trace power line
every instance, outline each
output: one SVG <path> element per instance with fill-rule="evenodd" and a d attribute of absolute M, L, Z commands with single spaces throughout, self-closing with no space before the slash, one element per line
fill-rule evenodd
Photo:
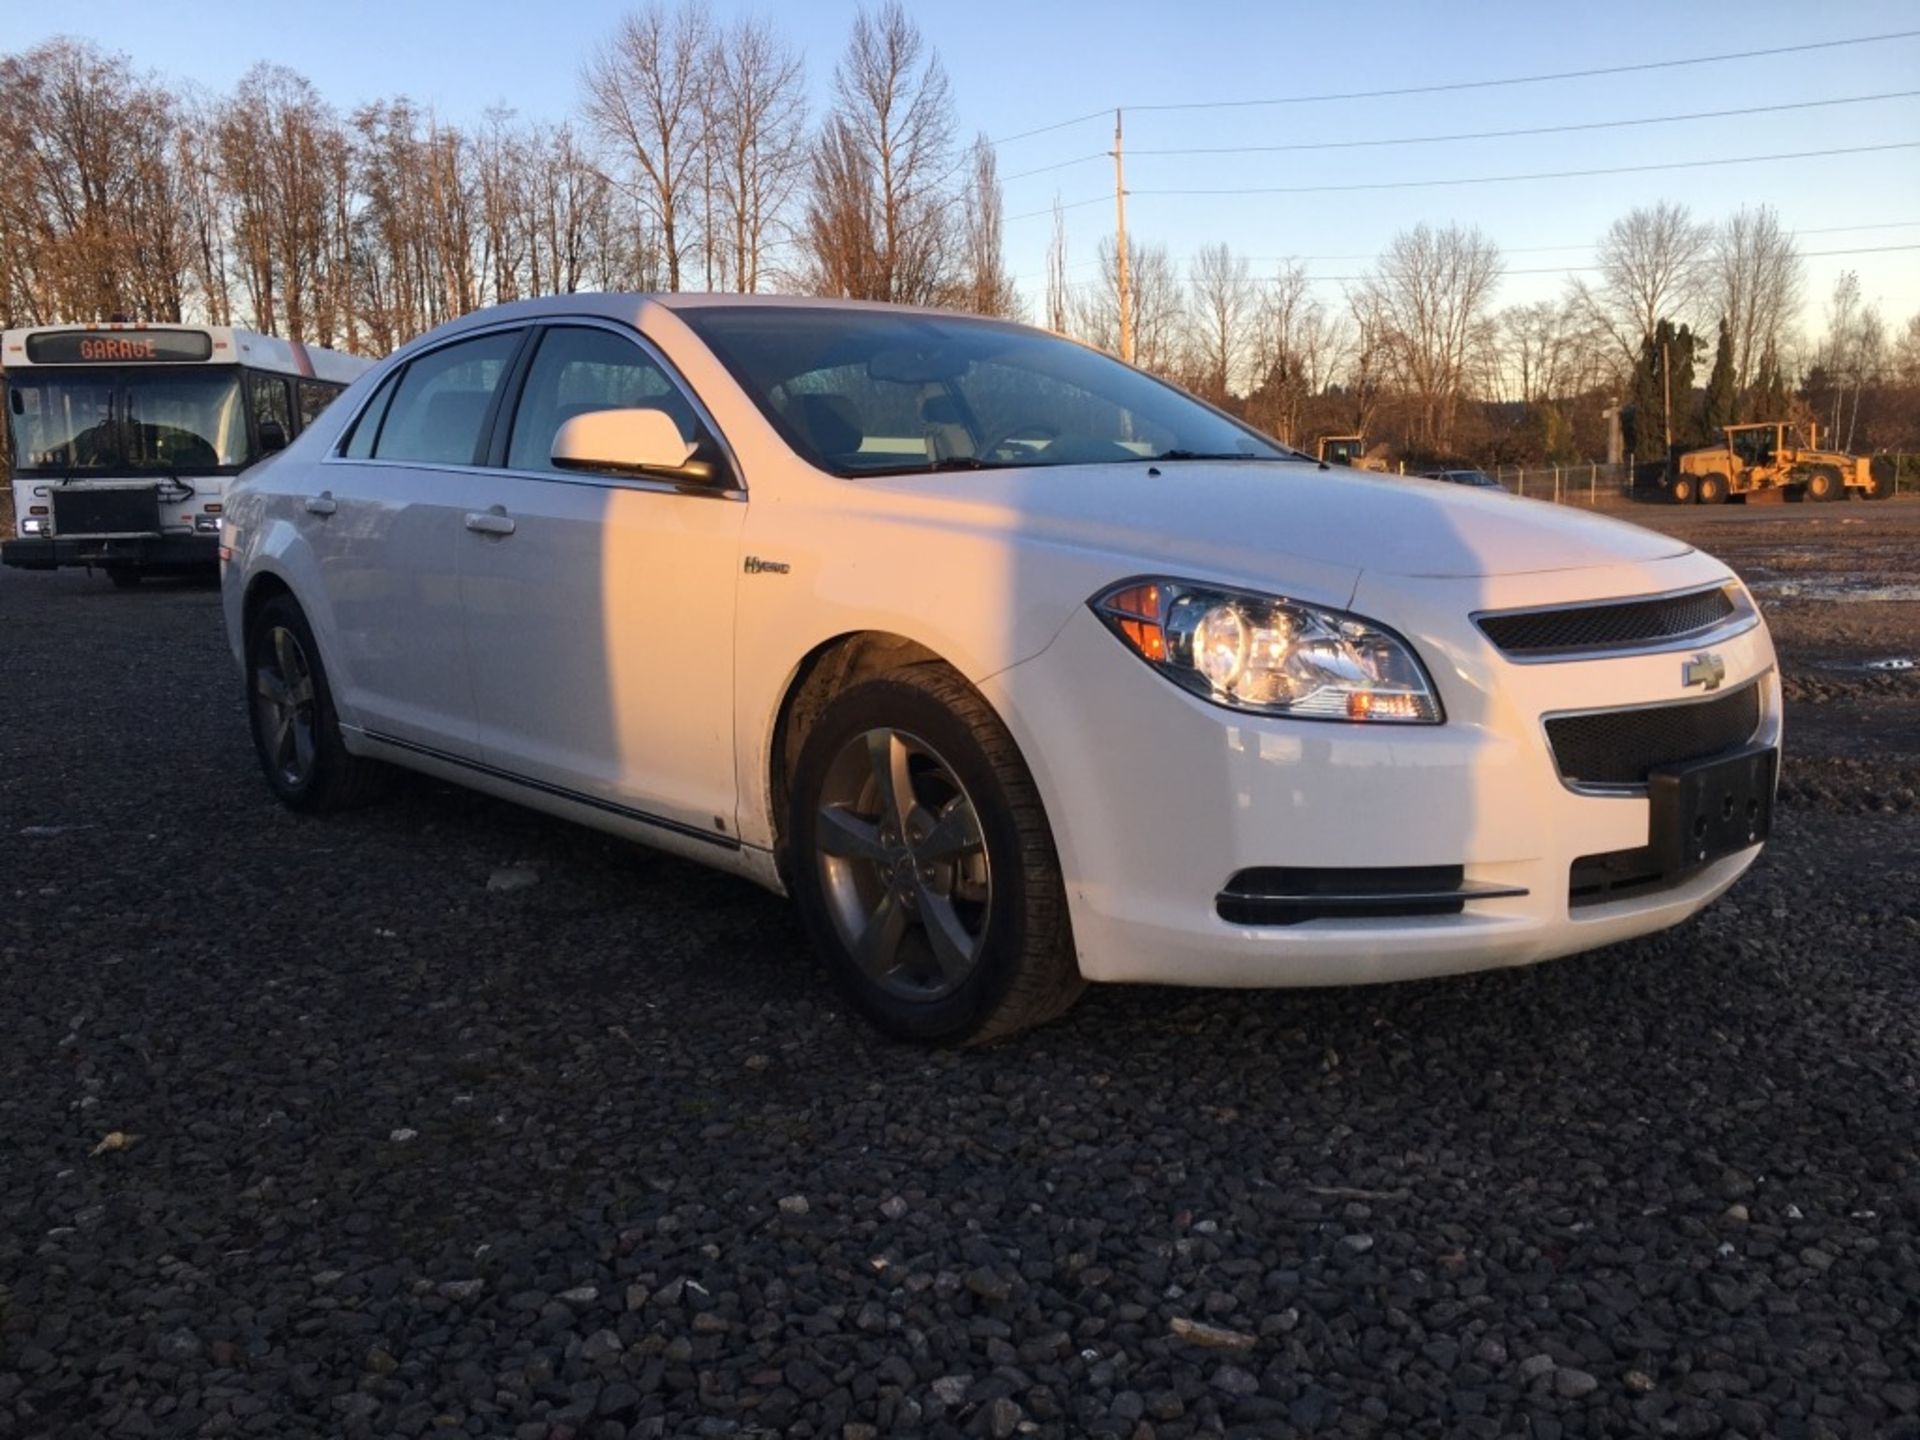
<path fill-rule="evenodd" d="M 1819 158 L 1920 148 L 1920 139 L 1879 144 L 1751 156 L 1487 176 L 1292 186 L 1137 189 L 1130 193 L 1141 196 L 1223 196 L 1333 193 L 1511 183 L 1528 181 L 1594 177 Z"/>
<path fill-rule="evenodd" d="M 1689 113 L 1440 135 L 1260 145 L 1135 149 L 1136 156 L 1187 156 L 1290 152 L 1441 143 L 1498 138 L 1520 137 L 1676 123 L 1867 103 L 1920 96 L 1920 89 L 1876 94 Z M 1075 160 L 1044 168 L 1053 169 L 1083 162 Z"/>
<path fill-rule="evenodd" d="M 1125 108 L 1143 111 L 1161 111 L 1257 107 L 1321 103 L 1467 91 L 1628 74 L 1824 50 L 1914 38 L 1920 30 L 1907 30 L 1839 39 L 1675 59 L 1531 75 L 1372 90 L 1246 100 L 1169 102 L 1130 105 Z M 1110 106 L 1086 114 L 998 138 L 991 143 L 1004 144 L 1099 119 L 1110 113 Z"/>
<path fill-rule="evenodd" d="M 1004 183 L 1043 173 L 1047 173 L 1093 161 L 1104 161 L 1110 158 L 1109 152 L 1097 152 L 1015 173 L 1001 178 Z"/>
<path fill-rule="evenodd" d="M 1801 258 L 1829 258 L 1920 250 L 1920 242 L 1799 252 Z M 1817 228 L 1789 232 L 1795 236 L 1920 226 L 1920 220 Z M 1375 260 L 1377 254 L 1356 254 L 1308 256 L 1246 256 L 1249 261 L 1303 263 L 1319 260 L 1324 261 Z M 1537 267 L 1501 270 L 1501 278 L 1524 275 L 1591 273 L 1604 268 L 1597 265 L 1584 265 Z M 1502 254 L 1521 254 L 1596 248 L 1591 244 L 1584 245 L 1502 248 Z M 1357 281 L 1366 277 L 1358 274 L 1342 275 L 1307 275 L 1308 283 Z M 1264 275 L 1249 277 L 1257 284 L 1276 284 L 1280 277 Z M 1070 283 L 1069 289 L 1101 284 L 1099 280 L 1089 279 Z M 1076 269 L 1102 263 L 1101 258 L 1075 262 Z M 1044 278 L 1035 272 L 1014 277 L 1018 282 Z"/>

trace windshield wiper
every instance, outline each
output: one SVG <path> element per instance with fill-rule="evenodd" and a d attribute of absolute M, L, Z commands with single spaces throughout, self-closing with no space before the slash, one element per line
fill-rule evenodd
<path fill-rule="evenodd" d="M 892 476 L 940 473 L 945 472 L 995 470 L 1017 468 L 1038 468 L 1049 464 L 1044 461 L 990 461 L 971 456 L 949 456 L 938 460 L 910 465 L 858 470 L 855 475 L 869 477 Z"/>
<path fill-rule="evenodd" d="M 1275 461 L 1285 458 L 1278 455 L 1267 455 L 1245 452 L 1207 452 L 1176 448 L 1140 458 L 1145 461 L 1254 461 L 1266 462 Z"/>

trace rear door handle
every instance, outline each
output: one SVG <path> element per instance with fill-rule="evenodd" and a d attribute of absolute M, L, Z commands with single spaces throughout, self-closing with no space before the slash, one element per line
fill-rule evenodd
<path fill-rule="evenodd" d="M 337 505 L 330 491 L 323 491 L 320 495 L 308 497 L 303 504 L 307 512 L 322 517 L 330 516 L 336 513 Z"/>
<path fill-rule="evenodd" d="M 496 505 L 484 512 L 468 512 L 465 516 L 465 528 L 477 533 L 502 537 L 514 534 L 517 522 L 506 514 L 503 506 Z"/>

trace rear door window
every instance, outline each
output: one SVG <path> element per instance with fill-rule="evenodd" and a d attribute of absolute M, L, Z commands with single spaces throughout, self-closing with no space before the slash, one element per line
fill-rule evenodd
<path fill-rule="evenodd" d="M 503 381 L 521 337 L 520 331 L 495 332 L 441 347 L 411 362 L 403 374 L 373 442 L 372 458 L 454 465 L 479 464 L 484 428 L 495 392 Z"/>

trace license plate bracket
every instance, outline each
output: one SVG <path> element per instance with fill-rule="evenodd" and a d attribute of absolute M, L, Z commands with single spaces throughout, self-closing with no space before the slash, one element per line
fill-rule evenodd
<path fill-rule="evenodd" d="M 1756 746 L 1713 760 L 1659 767 L 1649 772 L 1650 846 L 1664 873 L 1688 872 L 1766 840 L 1770 836 L 1778 758 L 1777 746 Z"/>

